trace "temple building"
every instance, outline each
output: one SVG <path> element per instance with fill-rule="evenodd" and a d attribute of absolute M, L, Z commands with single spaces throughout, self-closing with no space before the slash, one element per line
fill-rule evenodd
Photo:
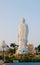
<path fill-rule="evenodd" d="M 28 33 L 28 25 L 26 23 L 24 18 L 22 18 L 20 23 L 18 27 L 18 44 L 19 46 L 17 52 L 19 54 L 28 54 L 28 48 L 27 44 L 28 40 L 27 41 Z"/>
<path fill-rule="evenodd" d="M 36 51 L 33 45 L 34 44 L 29 44 L 28 46 L 29 54 L 36 54 Z"/>

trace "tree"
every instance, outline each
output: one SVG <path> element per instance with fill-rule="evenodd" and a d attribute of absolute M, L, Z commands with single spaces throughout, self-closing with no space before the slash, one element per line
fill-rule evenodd
<path fill-rule="evenodd" d="M 38 45 L 38 50 L 40 53 L 40 45 Z"/>
<path fill-rule="evenodd" d="M 18 45 L 14 44 L 16 43 L 11 43 L 10 46 L 10 52 L 15 54 L 17 49 L 18 49 Z"/>

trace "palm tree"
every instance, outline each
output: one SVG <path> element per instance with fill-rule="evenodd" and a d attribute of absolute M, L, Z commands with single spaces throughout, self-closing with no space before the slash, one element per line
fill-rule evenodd
<path fill-rule="evenodd" d="M 17 49 L 18 49 L 18 45 L 14 44 L 16 43 L 12 43 L 11 42 L 10 47 L 13 51 L 14 55 L 15 54 Z"/>

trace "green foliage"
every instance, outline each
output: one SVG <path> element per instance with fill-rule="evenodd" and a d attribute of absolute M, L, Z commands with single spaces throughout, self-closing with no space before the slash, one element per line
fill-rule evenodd
<path fill-rule="evenodd" d="M 9 63 L 13 63 L 13 59 L 14 61 L 16 58 L 16 57 L 11 55 L 9 58 L 9 56 L 5 56 L 5 62 L 7 63 L 11 62 Z"/>
<path fill-rule="evenodd" d="M 3 56 L 0 56 L 0 59 L 3 59 Z"/>
<path fill-rule="evenodd" d="M 10 45 L 12 51 L 13 50 L 14 55 L 15 54 L 18 47 L 15 43 L 11 43 Z"/>
<path fill-rule="evenodd" d="M 9 48 L 9 50 L 7 52 L 11 54 L 13 54 L 13 49 Z"/>
<path fill-rule="evenodd" d="M 31 55 L 33 56 L 21 56 L 20 58 L 20 62 L 40 62 L 40 56 L 36 55 L 38 56 L 34 55 Z"/>
<path fill-rule="evenodd" d="M 10 58 L 7 56 L 5 56 L 5 61 L 6 63 L 10 62 Z"/>
<path fill-rule="evenodd" d="M 38 50 L 40 53 L 40 45 L 38 45 Z"/>
<path fill-rule="evenodd" d="M 5 62 L 8 63 L 13 63 L 13 60 L 18 60 L 20 62 L 40 62 L 40 55 L 36 55 L 28 56 L 20 56 L 20 59 L 18 55 L 18 57 L 16 57 L 12 55 L 9 56 L 5 56 Z M 3 59 L 3 56 L 0 56 L 0 59 Z"/>
<path fill-rule="evenodd" d="M 15 47 L 17 45 L 15 43 L 11 43 L 10 46 L 11 47 Z"/>

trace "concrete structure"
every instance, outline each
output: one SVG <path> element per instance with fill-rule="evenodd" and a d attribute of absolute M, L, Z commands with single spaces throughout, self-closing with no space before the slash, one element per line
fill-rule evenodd
<path fill-rule="evenodd" d="M 0 52 L 3 51 L 3 47 L 6 52 L 9 48 L 9 47 L 5 42 L 4 40 L 1 44 L 0 42 Z"/>
<path fill-rule="evenodd" d="M 28 26 L 25 22 L 25 20 L 26 19 L 22 18 L 21 22 L 18 27 L 18 44 L 19 46 L 17 52 L 19 54 L 27 54 L 28 52 L 27 42 L 28 32 Z"/>

